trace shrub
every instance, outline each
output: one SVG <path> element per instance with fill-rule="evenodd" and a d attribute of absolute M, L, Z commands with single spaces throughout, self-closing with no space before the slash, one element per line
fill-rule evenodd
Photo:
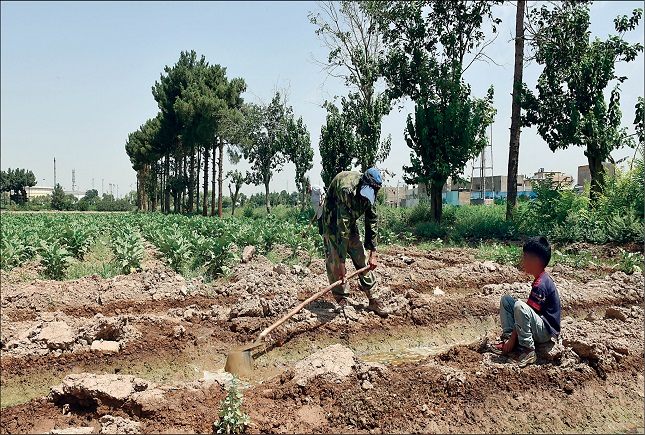
<path fill-rule="evenodd" d="M 237 434 L 244 433 L 250 421 L 250 417 L 240 409 L 243 402 L 243 394 L 238 391 L 237 384 L 237 379 L 234 377 L 227 394 L 220 404 L 219 420 L 213 424 L 214 431 L 218 434 Z"/>

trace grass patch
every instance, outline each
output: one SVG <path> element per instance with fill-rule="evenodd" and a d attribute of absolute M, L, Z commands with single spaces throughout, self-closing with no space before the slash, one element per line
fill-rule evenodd
<path fill-rule="evenodd" d="M 114 262 L 114 256 L 109 244 L 109 236 L 107 233 L 98 237 L 85 255 L 83 260 L 74 262 L 67 270 L 65 280 L 73 280 L 96 274 L 103 278 L 112 278 L 121 274 L 118 266 Z"/>

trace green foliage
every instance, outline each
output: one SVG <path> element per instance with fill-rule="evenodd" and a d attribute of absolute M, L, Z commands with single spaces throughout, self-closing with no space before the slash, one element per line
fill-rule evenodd
<path fill-rule="evenodd" d="M 294 164 L 296 169 L 295 180 L 296 188 L 300 195 L 301 207 L 303 210 L 306 196 L 307 182 L 304 175 L 313 167 L 313 149 L 311 145 L 310 135 L 301 117 L 296 121 L 293 116 L 288 116 L 286 123 L 286 128 L 279 136 L 279 140 L 286 156 L 290 162 Z"/>
<path fill-rule="evenodd" d="M 27 193 L 26 188 L 34 186 L 37 184 L 36 178 L 34 174 L 31 170 L 22 169 L 18 168 L 14 169 L 9 168 L 7 171 L 0 171 L 0 192 L 10 192 L 10 200 L 19 205 L 24 205 L 27 201 Z"/>
<path fill-rule="evenodd" d="M 96 230 L 95 228 L 82 225 L 75 221 L 70 221 L 65 227 L 60 235 L 59 240 L 60 244 L 64 245 L 69 252 L 74 258 L 82 260 L 85 254 L 93 242 L 96 236 Z"/>
<path fill-rule="evenodd" d="M 241 406 L 243 402 L 243 394 L 238 389 L 237 384 L 238 380 L 234 377 L 227 394 L 219 406 L 219 420 L 213 423 L 213 428 L 217 434 L 237 434 L 244 433 L 250 421 L 250 416 L 241 410 Z"/>
<path fill-rule="evenodd" d="M 129 226 L 119 228 L 112 228 L 112 235 L 111 244 L 114 257 L 114 262 L 119 268 L 122 273 L 127 274 L 131 273 L 140 268 L 143 260 L 144 252 L 144 248 L 140 232 L 136 229 Z"/>
<path fill-rule="evenodd" d="M 492 261 L 501 264 L 509 264 L 519 268 L 521 267 L 522 248 L 513 246 L 494 243 L 480 243 L 477 255 L 477 258 L 479 258 Z"/>
<path fill-rule="evenodd" d="M 74 260 L 69 251 L 55 241 L 41 241 L 40 248 L 40 253 L 41 259 L 40 264 L 45 267 L 44 274 L 49 278 L 59 280 L 65 276 L 67 268 L 74 262 Z"/>
<path fill-rule="evenodd" d="M 356 140 L 351 126 L 333 103 L 325 102 L 324 106 L 327 111 L 326 120 L 326 124 L 321 127 L 319 143 L 319 150 L 322 160 L 322 169 L 321 176 L 325 186 L 329 186 L 333 178 L 339 173 L 351 169 L 356 147 Z"/>
<path fill-rule="evenodd" d="M 535 10 L 531 19 L 537 23 L 537 37 L 531 39 L 537 63 L 544 66 L 536 86 L 537 97 L 524 85 L 522 101 L 527 113 L 523 121 L 524 125 L 536 125 L 540 135 L 553 151 L 575 145 L 584 146 L 591 174 L 591 198 L 594 202 L 602 191 L 603 177 L 602 162 L 607 161 L 612 151 L 626 145 L 633 146 L 634 142 L 621 123 L 620 98 L 620 85 L 628 78 L 616 76 L 616 62 L 632 62 L 644 48 L 640 43 L 630 44 L 623 40 L 625 33 L 636 28 L 642 16 L 642 9 L 635 9 L 631 17 L 624 16 L 614 19 L 617 35 L 610 35 L 607 40 L 591 39 L 589 8 L 585 5 L 566 2 L 550 9 L 546 4 Z M 612 81 L 614 85 L 608 103 L 605 99 L 605 92 Z"/>
<path fill-rule="evenodd" d="M 52 210 L 65 210 L 65 203 L 66 199 L 65 194 L 61 185 L 57 183 L 54 188 L 52 193 L 50 206 Z"/>
<path fill-rule="evenodd" d="M 633 274 L 635 272 L 642 272 L 644 267 L 643 262 L 643 255 L 640 253 L 636 253 L 628 252 L 621 248 L 619 248 L 620 254 L 619 259 L 618 268 L 625 273 L 629 274 Z"/>

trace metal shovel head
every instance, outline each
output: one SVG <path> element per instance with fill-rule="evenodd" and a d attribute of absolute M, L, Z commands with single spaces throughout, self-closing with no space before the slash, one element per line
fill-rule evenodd
<path fill-rule="evenodd" d="M 258 347 L 263 343 L 255 342 L 234 349 L 228 354 L 225 366 L 225 371 L 238 376 L 244 376 L 252 374 L 253 370 L 253 358 L 250 350 Z"/>

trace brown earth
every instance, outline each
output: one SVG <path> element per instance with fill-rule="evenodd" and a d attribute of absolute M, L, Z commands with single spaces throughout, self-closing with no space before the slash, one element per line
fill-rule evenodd
<path fill-rule="evenodd" d="M 548 269 L 560 292 L 563 308 L 562 345 L 543 350 L 537 364 L 521 370 L 490 354 L 480 352 L 480 343 L 499 334 L 499 298 L 506 293 L 525 299 L 530 288 L 530 277 L 513 267 L 475 259 L 475 250 L 455 248 L 425 251 L 409 247 L 389 247 L 381 252 L 378 273 L 382 298 L 392 313 L 385 321 L 367 310 L 367 299 L 355 286 L 344 316 L 336 312 L 330 295 L 313 303 L 269 336 L 266 347 L 255 353 L 256 371 L 253 378 L 242 379 L 243 408 L 251 417 L 249 432 L 606 432 L 643 430 L 643 275 L 609 272 L 600 278 L 593 272 L 557 265 Z M 275 265 L 260 255 L 237 267 L 230 280 L 207 284 L 198 279 L 187 281 L 154 259 L 140 272 L 107 280 L 94 276 L 66 282 L 16 279 L 26 269 L 2 273 L 0 359 L 2 395 L 1 433 L 41 432 L 72 427 L 93 427 L 95 432 L 140 430 L 144 433 L 211 432 L 226 388 L 221 372 L 227 352 L 234 346 L 252 341 L 261 330 L 327 283 L 322 259 L 305 266 Z M 69 396 L 53 398 L 49 392 L 72 374 L 134 375 L 156 385 L 144 407 L 132 398 L 118 403 L 90 393 L 82 400 Z M 303 383 L 297 367 L 328 369 L 325 357 L 306 360 L 334 343 L 352 350 L 352 371 L 330 364 L 332 376 L 320 375 Z"/>

